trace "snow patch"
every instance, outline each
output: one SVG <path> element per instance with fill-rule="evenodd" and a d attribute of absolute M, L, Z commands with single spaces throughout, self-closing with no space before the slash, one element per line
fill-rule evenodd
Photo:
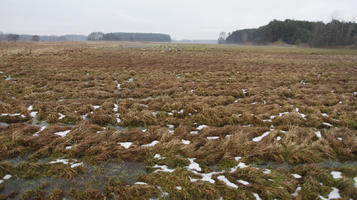
<path fill-rule="evenodd" d="M 198 131 L 190 131 L 190 134 L 197 135 L 198 135 Z"/>
<path fill-rule="evenodd" d="M 173 169 L 169 169 L 168 166 L 164 165 L 156 165 L 152 167 L 155 168 L 161 168 L 154 171 L 155 172 L 166 172 L 171 173 L 175 170 Z"/>
<path fill-rule="evenodd" d="M 62 137 L 64 137 L 72 130 L 67 130 L 65 131 L 64 131 L 53 133 Z"/>
<path fill-rule="evenodd" d="M 185 140 L 183 139 L 181 140 L 183 144 L 187 145 L 191 143 L 191 141 L 189 140 Z"/>
<path fill-rule="evenodd" d="M 262 200 L 258 194 L 257 193 L 253 193 L 253 195 L 256 199 L 257 200 Z"/>
<path fill-rule="evenodd" d="M 250 183 L 246 181 L 242 180 L 238 180 L 236 181 L 244 185 L 249 185 Z"/>
<path fill-rule="evenodd" d="M 291 195 L 294 196 L 296 196 L 294 197 L 298 196 L 298 192 L 301 191 L 302 188 L 300 186 L 296 188 L 296 191 Z"/>
<path fill-rule="evenodd" d="M 154 159 L 162 160 L 166 158 L 167 157 L 163 157 L 159 154 L 155 154 L 154 157 Z"/>
<path fill-rule="evenodd" d="M 132 144 L 132 142 L 121 142 L 117 143 L 119 144 L 126 149 L 128 149 Z"/>
<path fill-rule="evenodd" d="M 190 164 L 188 167 L 185 167 L 189 170 L 192 170 L 201 171 L 201 169 L 198 163 L 197 163 L 193 160 L 196 160 L 196 158 L 189 158 Z"/>
<path fill-rule="evenodd" d="M 325 122 L 321 123 L 326 126 L 332 127 L 333 125 L 329 123 Z"/>
<path fill-rule="evenodd" d="M 254 142 L 259 142 L 265 137 L 271 133 L 271 131 L 268 131 L 264 133 L 260 136 L 256 137 L 251 140 Z"/>
<path fill-rule="evenodd" d="M 292 174 L 292 176 L 297 179 L 303 178 L 302 177 L 302 176 L 298 174 Z"/>
<path fill-rule="evenodd" d="M 152 147 L 159 143 L 159 141 L 156 140 L 152 141 L 152 142 L 148 144 L 142 145 L 144 147 Z"/>
<path fill-rule="evenodd" d="M 7 180 L 11 178 L 13 176 L 9 174 L 7 174 L 2 178 L 5 180 Z"/>
<path fill-rule="evenodd" d="M 210 136 L 206 138 L 209 140 L 215 140 L 219 139 L 219 136 Z"/>
<path fill-rule="evenodd" d="M 60 120 L 66 117 L 66 116 L 61 113 L 57 113 L 61 116 L 58 118 Z"/>
<path fill-rule="evenodd" d="M 143 182 L 136 182 L 133 184 L 138 185 L 149 185 L 147 183 Z"/>
<path fill-rule="evenodd" d="M 201 130 L 207 127 L 207 125 L 201 125 L 196 128 L 197 130 Z"/>
<path fill-rule="evenodd" d="M 229 181 L 225 176 L 221 175 L 217 177 L 217 179 L 225 183 L 226 185 L 235 189 L 239 188 L 238 187 L 237 185 Z"/>
<path fill-rule="evenodd" d="M 342 179 L 343 177 L 342 176 L 342 172 L 336 171 L 331 171 L 331 175 L 332 175 L 334 179 Z"/>
<path fill-rule="evenodd" d="M 322 136 L 320 131 L 316 131 L 315 134 L 318 138 L 321 138 Z"/>
<path fill-rule="evenodd" d="M 336 199 L 340 199 L 341 197 L 339 193 L 339 189 L 338 189 L 334 187 L 332 187 L 332 190 L 329 195 L 328 198 L 326 198 L 320 195 L 320 197 L 319 195 L 320 199 L 325 200 Z"/>

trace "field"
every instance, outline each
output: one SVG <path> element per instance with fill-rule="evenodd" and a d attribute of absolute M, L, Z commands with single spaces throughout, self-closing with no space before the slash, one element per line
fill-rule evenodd
<path fill-rule="evenodd" d="M 357 199 L 357 51 L 345 49 L 336 50 L 287 47 L 170 44 L 160 43 L 0 43 L 0 199 L 218 199 Z"/>

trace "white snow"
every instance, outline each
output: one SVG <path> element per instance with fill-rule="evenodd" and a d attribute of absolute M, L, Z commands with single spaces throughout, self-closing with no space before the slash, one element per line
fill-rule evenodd
<path fill-rule="evenodd" d="M 188 167 L 186 167 L 188 170 L 192 170 L 201 171 L 201 169 L 198 163 L 197 163 L 193 161 L 197 158 L 189 158 L 190 164 Z"/>
<path fill-rule="evenodd" d="M 58 118 L 60 120 L 66 117 L 66 116 L 61 113 L 57 113 L 61 116 Z"/>
<path fill-rule="evenodd" d="M 33 105 L 30 105 L 27 109 L 28 111 L 32 111 L 33 109 Z"/>
<path fill-rule="evenodd" d="M 47 128 L 46 126 L 42 126 L 40 129 L 40 130 L 33 134 L 33 136 L 38 136 L 38 133 L 42 132 L 43 130 Z"/>
<path fill-rule="evenodd" d="M 318 138 L 321 138 L 322 136 L 320 131 L 316 131 L 315 134 Z"/>
<path fill-rule="evenodd" d="M 172 112 L 168 112 L 168 115 L 173 116 L 173 113 Z"/>
<path fill-rule="evenodd" d="M 271 131 L 268 131 L 264 133 L 260 136 L 256 137 L 251 140 L 254 142 L 259 142 L 260 141 L 265 137 L 271 133 Z"/>
<path fill-rule="evenodd" d="M 57 159 L 48 163 L 51 164 L 55 164 L 59 163 L 68 164 L 69 162 L 69 160 L 67 159 Z"/>
<path fill-rule="evenodd" d="M 156 140 L 152 141 L 152 142 L 148 144 L 142 145 L 144 147 L 152 147 L 159 143 L 159 141 Z"/>
<path fill-rule="evenodd" d="M 10 113 L 4 113 L 0 115 L 3 116 L 9 116 L 13 117 L 20 116 L 23 118 L 27 117 L 26 116 L 20 113 L 8 114 Z"/>
<path fill-rule="evenodd" d="M 121 90 L 121 84 L 117 83 L 117 89 L 120 90 Z"/>
<path fill-rule="evenodd" d="M 118 112 L 118 105 L 116 104 L 114 104 L 113 112 L 114 110 L 114 112 Z"/>
<path fill-rule="evenodd" d="M 114 115 L 116 116 L 116 120 L 118 124 L 121 122 L 120 115 L 121 114 L 117 113 Z"/>
<path fill-rule="evenodd" d="M 269 169 L 264 169 L 263 172 L 265 174 L 271 174 L 271 170 Z"/>
<path fill-rule="evenodd" d="M 11 178 L 13 176 L 9 174 L 7 174 L 2 178 L 5 180 L 7 180 Z"/>
<path fill-rule="evenodd" d="M 298 192 L 301 191 L 302 188 L 300 186 L 296 188 L 296 190 L 292 195 L 296 197 L 297 195 L 298 197 Z"/>
<path fill-rule="evenodd" d="M 191 143 L 191 141 L 190 140 L 186 140 L 182 139 L 182 141 L 181 139 L 182 143 L 187 145 Z"/>
<path fill-rule="evenodd" d="M 182 187 L 180 186 L 176 186 L 177 191 L 178 190 L 182 190 Z"/>
<path fill-rule="evenodd" d="M 247 89 L 242 89 L 243 94 L 246 94 L 247 93 Z"/>
<path fill-rule="evenodd" d="M 331 171 L 331 175 L 332 175 L 334 179 L 339 179 L 343 178 L 342 175 L 342 173 L 338 171 Z"/>
<path fill-rule="evenodd" d="M 126 149 L 128 149 L 132 144 L 132 142 L 121 142 L 117 143 L 119 144 Z"/>
<path fill-rule="evenodd" d="M 132 77 L 127 80 L 128 83 L 133 81 L 135 79 Z"/>
<path fill-rule="evenodd" d="M 219 136 L 210 136 L 206 138 L 209 140 L 215 140 L 219 139 Z"/>
<path fill-rule="evenodd" d="M 159 111 L 155 111 L 151 113 L 153 114 L 152 115 L 155 117 L 157 116 L 158 112 Z"/>
<path fill-rule="evenodd" d="M 253 193 L 253 194 L 256 199 L 257 200 L 262 200 L 258 194 L 257 193 Z"/>
<path fill-rule="evenodd" d="M 332 127 L 333 125 L 329 123 L 325 122 L 321 123 L 326 126 Z"/>
<path fill-rule="evenodd" d="M 279 136 L 276 138 L 279 142 L 281 139 L 281 137 Z"/>
<path fill-rule="evenodd" d="M 0 183 L 1 185 L 4 181 L 0 179 Z"/>
<path fill-rule="evenodd" d="M 177 113 L 181 114 L 184 113 L 184 109 L 182 109 Z"/>
<path fill-rule="evenodd" d="M 169 129 L 174 129 L 176 127 L 173 125 L 169 124 L 167 125 Z"/>
<path fill-rule="evenodd" d="M 198 130 L 202 130 L 202 129 L 207 127 L 207 125 L 201 125 L 196 128 Z"/>
<path fill-rule="evenodd" d="M 100 105 L 95 105 L 93 106 L 94 110 L 95 110 L 101 107 Z"/>
<path fill-rule="evenodd" d="M 147 183 L 143 182 L 136 182 L 133 184 L 138 185 L 147 185 Z"/>
<path fill-rule="evenodd" d="M 71 163 L 71 168 L 75 168 L 76 167 L 84 165 L 83 164 L 83 162 L 78 163 L 72 164 Z"/>
<path fill-rule="evenodd" d="M 336 138 L 340 141 L 344 140 L 342 139 L 344 138 L 338 137 Z"/>
<path fill-rule="evenodd" d="M 154 156 L 154 160 L 155 159 L 161 160 L 166 158 L 167 157 L 163 157 L 159 154 L 155 154 Z"/>
<path fill-rule="evenodd" d="M 31 112 L 30 115 L 32 118 L 35 118 L 38 112 L 34 111 L 35 112 Z"/>
<path fill-rule="evenodd" d="M 236 162 L 237 160 L 237 162 L 243 157 L 238 156 L 234 158 Z"/>
<path fill-rule="evenodd" d="M 302 176 L 298 174 L 292 174 L 292 176 L 297 179 L 303 178 L 302 177 Z"/>
<path fill-rule="evenodd" d="M 217 179 L 225 183 L 226 185 L 235 189 L 239 188 L 238 187 L 237 185 L 229 181 L 225 176 L 221 175 L 217 177 Z"/>
<path fill-rule="evenodd" d="M 168 166 L 164 165 L 156 165 L 152 167 L 155 168 L 161 168 L 154 171 L 155 172 L 166 172 L 171 173 L 175 170 L 173 169 L 169 169 Z"/>
<path fill-rule="evenodd" d="M 319 195 L 320 199 L 325 200 L 336 199 L 340 199 L 341 197 L 339 193 L 339 189 L 338 189 L 334 187 L 332 187 L 332 190 L 329 195 L 328 198 L 326 198 L 320 195 L 320 197 Z"/>
<path fill-rule="evenodd" d="M 298 114 L 304 119 L 306 119 L 306 115 L 302 113 L 299 112 L 299 108 L 297 108 L 295 109 Z"/>
<path fill-rule="evenodd" d="M 197 135 L 198 135 L 198 131 L 190 131 L 190 134 Z"/>
<path fill-rule="evenodd" d="M 68 150 L 72 148 L 72 146 L 66 146 L 65 149 Z"/>
<path fill-rule="evenodd" d="M 62 137 L 64 137 L 72 130 L 67 130 L 65 131 L 64 131 L 53 133 Z"/>
<path fill-rule="evenodd" d="M 238 180 L 236 181 L 244 185 L 249 185 L 249 182 L 242 180 Z"/>
<path fill-rule="evenodd" d="M 354 185 L 356 189 L 357 187 L 357 177 L 354 177 Z"/>
<path fill-rule="evenodd" d="M 254 103 L 250 103 L 253 105 L 257 104 L 259 102 L 252 102 Z"/>
<path fill-rule="evenodd" d="M 322 113 L 323 118 L 324 117 L 328 117 L 328 114 L 324 113 Z"/>
<path fill-rule="evenodd" d="M 230 169 L 231 174 L 232 173 L 235 172 L 238 168 L 242 169 L 248 167 L 245 163 L 241 162 L 239 162 L 238 165 Z"/>

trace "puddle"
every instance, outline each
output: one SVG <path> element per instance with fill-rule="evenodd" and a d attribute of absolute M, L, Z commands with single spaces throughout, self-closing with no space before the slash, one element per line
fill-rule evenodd
<path fill-rule="evenodd" d="M 0 122 L 0 126 L 4 126 L 7 127 L 10 125 L 8 123 L 4 122 Z"/>
<path fill-rule="evenodd" d="M 48 195 L 52 190 L 57 189 L 61 189 L 64 193 L 66 199 L 72 199 L 69 195 L 70 191 L 73 189 L 83 190 L 88 189 L 93 190 L 97 190 L 102 193 L 104 192 L 104 188 L 110 179 L 115 177 L 119 177 L 121 181 L 125 184 L 134 184 L 140 176 L 147 174 L 145 166 L 141 163 L 131 162 L 116 163 L 118 162 L 111 162 L 97 167 L 84 163 L 82 167 L 86 168 L 86 172 L 73 178 L 74 179 L 56 178 L 48 177 L 36 179 L 13 178 L 5 181 L 0 188 L 0 194 L 8 196 L 9 195 L 14 195 L 13 199 L 21 199 L 21 196 L 27 191 L 34 190 L 40 187 L 44 189 L 42 190 Z M 45 163 L 51 160 L 47 158 L 37 161 L 40 163 Z M 16 163 L 16 161 L 25 161 L 21 158 L 16 158 L 11 162 Z M 98 167 L 102 169 L 102 173 L 97 173 L 97 169 Z"/>
<path fill-rule="evenodd" d="M 24 163 L 28 162 L 30 154 L 27 155 L 19 156 L 15 158 L 6 159 L 1 161 L 1 163 L 8 163 L 16 167 L 21 164 Z"/>

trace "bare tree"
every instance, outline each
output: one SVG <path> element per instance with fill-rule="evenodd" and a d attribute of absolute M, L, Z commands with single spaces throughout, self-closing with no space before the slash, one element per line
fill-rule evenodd
<path fill-rule="evenodd" d="M 32 41 L 37 42 L 41 41 L 40 40 L 40 37 L 38 35 L 34 35 L 32 38 Z"/>
<path fill-rule="evenodd" d="M 222 32 L 219 34 L 218 43 L 221 44 L 225 44 L 226 43 L 226 39 L 227 35 L 226 32 Z"/>
<path fill-rule="evenodd" d="M 19 35 L 15 34 L 10 34 L 7 36 L 7 40 L 10 41 L 14 41 L 15 43 L 18 39 L 19 41 L 20 36 L 19 38 Z"/>

